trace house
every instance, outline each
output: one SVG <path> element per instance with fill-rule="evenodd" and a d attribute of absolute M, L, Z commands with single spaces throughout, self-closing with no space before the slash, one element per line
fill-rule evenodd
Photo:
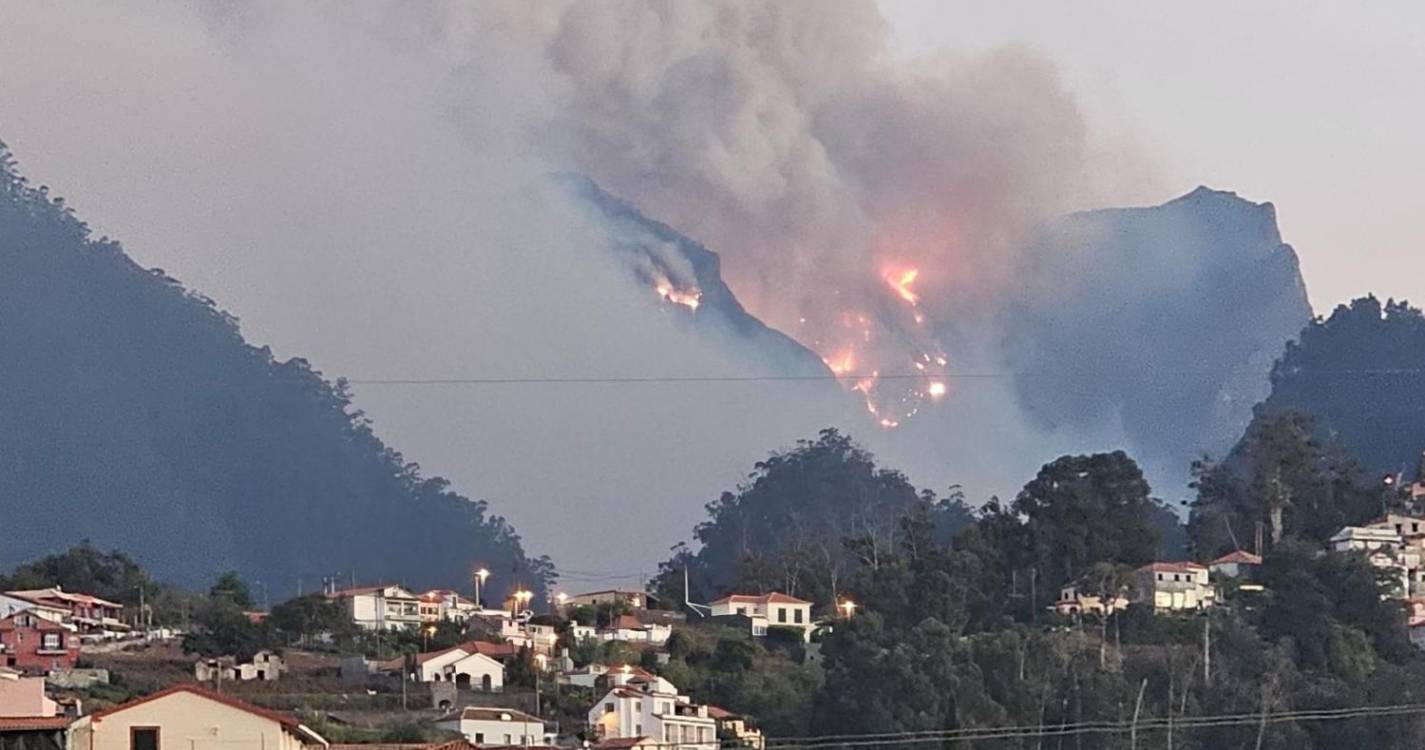
<path fill-rule="evenodd" d="M 665 624 L 649 624 L 641 622 L 636 616 L 625 614 L 617 617 L 605 627 L 597 631 L 597 638 L 602 641 L 642 642 L 658 645 L 666 642 L 671 635 L 672 628 Z"/>
<path fill-rule="evenodd" d="M 44 677 L 25 677 L 16 672 L 0 672 L 0 718 L 41 717 L 52 717 L 60 713 L 59 705 L 47 696 L 45 690 L 46 685 Z"/>
<path fill-rule="evenodd" d="M 787 627 L 802 630 L 803 638 L 808 640 L 815 626 L 811 616 L 812 602 L 776 592 L 758 595 L 732 594 L 710 603 L 711 615 L 715 617 L 724 616 L 737 616 L 744 617 L 751 621 L 751 628 L 753 636 L 764 636 L 769 627 Z"/>
<path fill-rule="evenodd" d="M 1425 570 L 1422 566 L 1422 550 L 1409 545 L 1404 537 L 1393 529 L 1393 525 L 1358 526 L 1345 526 L 1327 541 L 1332 552 L 1341 553 L 1362 552 L 1373 566 L 1392 572 L 1395 581 L 1394 596 L 1405 597 L 1425 592 Z"/>
<path fill-rule="evenodd" d="M 44 619 L 62 623 L 68 621 L 70 614 L 70 609 L 38 604 L 34 602 L 5 594 L 0 594 L 0 618 L 8 617 L 18 611 L 28 609 Z"/>
<path fill-rule="evenodd" d="M 1399 535 L 1405 546 L 1425 550 L 1425 519 L 1408 515 L 1389 513 L 1384 516 L 1373 520 L 1365 524 L 1364 528 L 1388 531 Z"/>
<path fill-rule="evenodd" d="M 1212 606 L 1216 599 L 1216 593 L 1209 580 L 1209 571 L 1207 567 L 1193 562 L 1155 562 L 1135 570 L 1135 601 L 1150 605 L 1157 611 L 1197 610 Z"/>
<path fill-rule="evenodd" d="M 477 642 L 470 642 L 436 652 L 417 655 L 418 674 L 421 682 L 452 682 L 461 687 L 467 687 L 489 692 L 497 692 L 503 690 L 505 672 L 504 665 L 494 658 L 481 652 Z"/>
<path fill-rule="evenodd" d="M 634 610 L 644 609 L 647 605 L 648 595 L 642 591 L 615 589 L 583 593 L 571 596 L 564 600 L 564 606 L 572 608 L 583 606 L 597 607 L 602 604 L 620 604 L 625 605 Z"/>
<path fill-rule="evenodd" d="M 1235 550 L 1208 563 L 1208 568 L 1211 574 L 1229 578 L 1248 577 L 1262 564 L 1262 558 L 1258 555 L 1241 550 Z"/>
<path fill-rule="evenodd" d="M 554 654 L 558 640 L 558 633 L 553 626 L 532 624 L 526 621 L 506 618 L 501 620 L 501 638 L 518 648 L 528 648 L 536 654 L 550 656 Z"/>
<path fill-rule="evenodd" d="M 708 705 L 708 714 L 716 722 L 721 745 L 730 742 L 742 747 L 752 750 L 764 750 L 766 745 L 765 739 L 760 730 L 749 726 L 745 717 L 731 712 L 717 706 Z"/>
<path fill-rule="evenodd" d="M 640 737 L 604 739 L 593 746 L 593 750 L 660 750 L 662 744 L 650 737 L 642 736 Z"/>
<path fill-rule="evenodd" d="M 695 704 L 685 696 L 679 695 L 675 686 L 661 677 L 633 676 L 630 671 L 619 670 L 605 675 L 614 682 L 603 698 L 589 710 L 588 725 L 601 744 L 608 740 L 639 740 L 650 738 L 665 750 L 719 750 L 716 721 L 708 715 L 708 706 Z"/>
<path fill-rule="evenodd" d="M 76 722 L 73 731 L 74 747 L 89 750 L 181 750 L 185 748 L 221 748 L 225 750 L 327 750 L 327 741 L 289 715 L 251 705 L 226 695 L 195 685 L 174 686 L 134 701 L 99 711 Z"/>
<path fill-rule="evenodd" d="M 82 635 L 103 638 L 116 638 L 126 634 L 133 629 L 122 621 L 123 605 L 86 594 L 67 592 L 57 586 L 43 589 L 6 591 L 5 597 L 26 601 L 43 609 L 35 613 L 50 620 L 48 612 L 64 611 L 63 622 L 76 626 Z"/>
<path fill-rule="evenodd" d="M 1084 593 L 1081 589 L 1083 584 L 1075 583 L 1062 588 L 1058 600 L 1050 607 L 1060 614 L 1069 617 L 1081 614 L 1089 614 L 1102 615 L 1124 610 L 1129 606 L 1129 600 L 1121 594 L 1113 597 L 1107 602 L 1100 595 Z"/>
<path fill-rule="evenodd" d="M 478 746 L 526 746 L 543 744 L 545 737 L 544 724 L 539 718 L 518 710 L 507 708 L 470 706 L 460 709 L 436 719 L 436 726 L 441 729 L 460 733 L 469 741 Z"/>
<path fill-rule="evenodd" d="M 445 621 L 463 625 L 480 612 L 480 608 L 471 600 L 452 590 L 444 589 L 437 589 L 424 592 L 419 597 L 419 610 L 422 622 L 429 624 Z"/>
<path fill-rule="evenodd" d="M 249 663 L 238 664 L 233 657 L 222 657 L 215 659 L 203 659 L 195 663 L 195 678 L 200 682 L 220 683 L 224 681 L 277 681 L 287 669 L 283 656 L 268 650 L 264 650 L 256 653 Z"/>
<path fill-rule="evenodd" d="M 72 669 L 77 662 L 80 651 L 80 642 L 75 626 L 55 622 L 44 618 L 31 609 L 23 609 L 0 620 L 0 665 L 40 674 L 57 669 Z"/>
<path fill-rule="evenodd" d="M 403 587 L 395 585 L 376 585 L 332 591 L 326 594 L 327 598 L 342 603 L 348 615 L 357 626 L 369 630 L 417 629 L 421 624 L 420 600 L 416 595 Z"/>
<path fill-rule="evenodd" d="M 70 729 L 73 719 L 63 716 L 45 716 L 43 717 L 0 717 L 0 748 L 20 750 L 67 750 L 72 747 L 78 747 L 72 739 Z"/>

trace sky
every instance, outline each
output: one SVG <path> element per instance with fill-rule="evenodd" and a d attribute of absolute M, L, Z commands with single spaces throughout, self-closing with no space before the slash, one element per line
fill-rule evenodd
<path fill-rule="evenodd" d="M 1204 184 L 1276 205 L 1284 239 L 1297 248 L 1317 312 L 1366 291 L 1425 302 L 1421 176 L 1425 171 L 1417 72 L 1425 69 L 1425 7 L 1410 5 L 1044 3 L 883 0 L 876 5 L 801 3 L 682 2 L 294 3 L 0 3 L 0 134 L 34 182 L 51 185 L 99 233 L 119 238 L 140 264 L 161 267 L 239 317 L 248 340 L 349 379 L 754 373 L 733 342 L 690 338 L 657 307 L 658 299 L 609 262 L 600 232 L 539 187 L 550 170 L 579 169 L 721 253 L 730 283 L 752 310 L 783 326 L 803 312 L 772 268 L 817 273 L 861 266 L 864 247 L 828 248 L 847 225 L 884 223 L 923 239 L 974 216 L 984 237 L 999 236 L 1062 210 L 1163 202 Z M 355 388 L 382 439 L 510 519 L 530 544 L 590 583 L 636 583 L 702 518 L 702 505 L 742 480 L 755 462 L 828 424 L 841 426 L 923 487 L 963 483 L 983 500 L 983 471 L 1011 490 L 1058 452 L 1116 447 L 1110 438 L 1040 434 L 1021 423 L 1009 394 L 982 383 L 977 397 L 943 405 L 957 432 L 936 433 L 925 423 L 886 433 L 869 427 L 860 404 L 772 388 Z M 641 531 L 639 548 L 606 563 L 608 541 L 632 528 Z M 878 64 L 887 30 L 891 65 Z"/>
<path fill-rule="evenodd" d="M 1365 292 L 1425 302 L 1425 193 L 1419 186 L 1425 171 L 1425 106 L 1420 75 L 1425 68 L 1425 5 L 1408 1 L 1363 3 L 1291 1 L 1165 3 L 1093 0 L 1065 3 L 1006 0 L 879 0 L 892 29 L 898 54 L 909 57 L 948 52 L 967 54 L 1009 44 L 1028 46 L 1054 61 L 1092 130 L 1117 133 L 1152 160 L 1152 189 L 1143 191 L 1144 202 L 1158 202 L 1203 184 L 1276 205 L 1283 238 L 1298 250 L 1311 300 L 1318 314 Z"/>

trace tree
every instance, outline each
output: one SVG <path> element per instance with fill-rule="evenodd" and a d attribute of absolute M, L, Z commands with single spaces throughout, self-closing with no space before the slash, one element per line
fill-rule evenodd
<path fill-rule="evenodd" d="M 1025 518 L 1038 579 L 1048 585 L 1040 588 L 1042 598 L 1050 597 L 1057 587 L 1087 572 L 1094 563 L 1111 562 L 1136 566 L 1155 560 L 1158 543 L 1155 514 L 1158 505 L 1150 496 L 1150 488 L 1137 464 L 1122 451 L 1084 456 L 1064 456 L 1043 467 L 1017 496 L 1011 509 Z"/>
<path fill-rule="evenodd" d="M 209 598 L 225 600 L 244 610 L 250 610 L 254 608 L 255 604 L 248 586 L 236 571 L 229 571 L 222 573 L 209 590 Z"/>

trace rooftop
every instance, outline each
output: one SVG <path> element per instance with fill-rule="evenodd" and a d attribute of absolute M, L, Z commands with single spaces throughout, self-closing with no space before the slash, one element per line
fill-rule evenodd
<path fill-rule="evenodd" d="M 468 706 L 440 717 L 436 721 L 441 722 L 457 720 L 482 721 L 502 721 L 536 723 L 544 723 L 539 718 L 519 710 L 509 708 Z"/>
<path fill-rule="evenodd" d="M 710 603 L 712 604 L 735 603 L 751 603 L 770 604 L 775 603 L 801 605 L 811 605 L 811 602 L 778 592 L 772 592 L 765 594 L 758 595 L 738 594 L 731 594 Z"/>

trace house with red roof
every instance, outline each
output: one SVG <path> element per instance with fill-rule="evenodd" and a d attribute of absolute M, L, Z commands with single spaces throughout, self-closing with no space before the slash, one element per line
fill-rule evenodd
<path fill-rule="evenodd" d="M 664 643 L 671 637 L 672 627 L 666 624 L 642 622 L 637 616 L 630 614 L 616 616 L 608 625 L 597 631 L 597 638 L 602 641 L 617 641 L 652 644 L 657 645 Z"/>
<path fill-rule="evenodd" d="M 288 714 L 259 707 L 194 684 L 174 686 L 134 701 L 96 712 L 74 722 L 72 747 L 88 750 L 327 750 L 329 742 Z"/>
<path fill-rule="evenodd" d="M 504 665 L 498 660 L 482 652 L 482 646 L 499 646 L 476 641 L 472 641 L 438 651 L 419 654 L 416 659 L 421 682 L 452 682 L 460 686 L 491 692 L 503 691 L 505 672 Z"/>
<path fill-rule="evenodd" d="M 765 636 L 769 627 L 787 627 L 801 630 L 805 639 L 809 640 L 815 625 L 811 617 L 812 602 L 777 592 L 756 595 L 742 594 L 732 594 L 709 603 L 712 617 L 740 617 L 749 621 L 753 636 Z"/>
<path fill-rule="evenodd" d="M 627 747 L 642 747 L 641 740 L 652 739 L 658 746 L 667 750 L 718 750 L 717 722 L 709 715 L 708 706 L 694 703 L 665 678 L 633 676 L 632 670 L 617 670 L 605 674 L 614 683 L 588 713 L 588 724 L 600 747 L 606 747 L 609 741 L 633 742 Z"/>
<path fill-rule="evenodd" d="M 512 746 L 517 747 L 542 745 L 545 740 L 545 725 L 541 719 L 525 712 L 509 708 L 468 706 L 454 711 L 435 720 L 438 728 L 463 734 L 467 741 L 477 746 Z"/>
<path fill-rule="evenodd" d="M 1235 578 L 1250 574 L 1262 564 L 1262 558 L 1255 554 L 1241 550 L 1235 550 L 1208 563 L 1209 571 L 1213 574 L 1229 578 Z"/>
<path fill-rule="evenodd" d="M 1175 611 L 1204 609 L 1216 603 L 1216 590 L 1211 584 L 1208 567 L 1194 562 L 1155 562 L 1136 569 L 1134 578 L 1135 584 L 1134 601 L 1152 606 L 1155 611 Z"/>
<path fill-rule="evenodd" d="M 80 654 L 80 639 L 75 626 L 47 619 L 32 609 L 22 609 L 0 620 L 0 665 L 32 673 L 43 674 L 53 670 L 74 668 Z"/>
<path fill-rule="evenodd" d="M 8 591 L 4 593 L 6 597 L 21 600 L 48 611 L 61 611 L 65 613 L 63 621 L 77 627 L 82 634 L 109 638 L 121 636 L 133 629 L 122 621 L 124 605 L 87 594 L 64 591 L 60 586 L 41 589 Z M 46 616 L 46 611 L 37 611 L 42 616 Z"/>
<path fill-rule="evenodd" d="M 63 716 L 42 716 L 40 717 L 0 717 L 0 748 L 22 748 L 26 750 L 64 750 L 77 746 L 71 741 L 70 734 L 71 718 Z"/>

